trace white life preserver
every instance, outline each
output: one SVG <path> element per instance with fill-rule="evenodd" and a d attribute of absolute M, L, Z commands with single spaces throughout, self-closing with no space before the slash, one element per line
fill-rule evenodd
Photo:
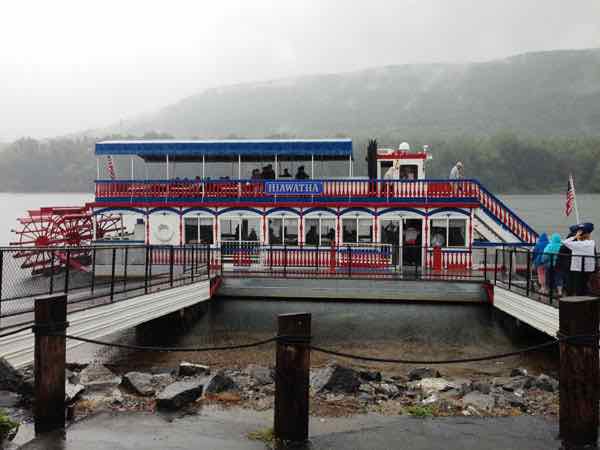
<path fill-rule="evenodd" d="M 156 226 L 154 232 L 155 237 L 162 242 L 170 242 L 174 234 L 174 230 L 169 225 L 165 223 L 161 223 Z"/>

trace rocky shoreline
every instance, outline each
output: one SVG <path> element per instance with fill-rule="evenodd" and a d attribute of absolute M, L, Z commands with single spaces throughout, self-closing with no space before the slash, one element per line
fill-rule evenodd
<path fill-rule="evenodd" d="M 446 376 L 435 369 L 424 367 L 411 369 L 402 375 L 348 367 L 331 361 L 327 366 L 311 370 L 310 383 L 310 403 L 311 415 L 322 417 L 344 416 L 368 413 L 387 415 L 440 416 L 508 416 L 529 415 L 556 416 L 558 412 L 558 380 L 546 374 L 531 375 L 523 368 L 508 369 L 503 376 L 480 376 L 466 377 Z M 183 414 L 192 413 L 206 404 L 233 405 L 260 411 L 274 408 L 275 371 L 271 368 L 251 364 L 243 369 L 212 369 L 205 365 L 182 362 L 175 368 L 121 373 L 99 363 L 86 365 L 70 364 L 66 372 L 66 394 L 67 414 L 68 420 L 78 420 L 101 410 L 157 412 L 163 414 Z M 30 420 L 33 386 L 33 376 L 30 369 L 22 373 L 9 369 L 3 361 L 0 365 L 1 377 L 0 406 L 7 410 L 11 416 L 23 422 Z"/>

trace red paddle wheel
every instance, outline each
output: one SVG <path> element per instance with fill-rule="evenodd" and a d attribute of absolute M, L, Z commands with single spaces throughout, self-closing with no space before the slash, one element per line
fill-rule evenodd
<path fill-rule="evenodd" d="M 94 220 L 90 210 L 85 207 L 46 207 L 39 210 L 28 210 L 28 216 L 18 219 L 21 229 L 13 230 L 19 240 L 9 243 L 23 248 L 14 254 L 13 258 L 22 259 L 21 268 L 31 268 L 33 274 L 47 273 L 52 266 L 56 269 L 66 266 L 68 260 L 69 266 L 78 270 L 85 270 L 90 261 L 90 248 L 75 249 L 70 251 L 68 257 L 65 251 L 61 251 L 60 247 L 89 247 L 92 243 L 94 231 Z M 111 233 L 117 233 L 123 230 L 121 218 L 117 215 L 98 215 L 96 219 L 96 235 L 98 239 L 102 238 Z"/>

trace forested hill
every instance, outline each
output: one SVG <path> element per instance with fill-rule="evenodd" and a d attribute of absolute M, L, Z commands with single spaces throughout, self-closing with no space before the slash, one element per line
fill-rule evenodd
<path fill-rule="evenodd" d="M 364 156 L 368 139 L 375 138 L 383 145 L 395 145 L 407 140 L 415 147 L 429 143 L 434 156 L 428 171 L 430 177 L 446 177 L 452 165 L 459 159 L 465 163 L 467 177 L 477 178 L 496 193 L 563 192 L 569 172 L 575 175 L 578 192 L 600 192 L 600 49 L 533 53 L 485 63 L 393 66 L 345 74 L 312 76 L 267 83 L 241 85 L 205 91 L 137 121 L 124 122 L 120 127 L 128 136 L 114 136 L 115 129 L 108 128 L 76 136 L 46 140 L 21 139 L 0 149 L 0 191 L 91 191 L 96 173 L 92 148 L 96 139 L 141 136 L 152 138 L 172 136 L 181 138 L 272 137 L 324 137 L 347 136 L 353 138 L 357 175 L 366 175 Z M 119 177 L 128 177 L 128 162 L 115 159 Z M 346 167 L 330 169 L 330 176 L 345 176 Z M 220 167 L 221 173 L 212 172 L 211 176 L 232 175 L 231 167 Z M 160 169 L 155 167 L 149 173 L 161 176 Z M 186 170 L 181 163 L 177 170 Z"/>
<path fill-rule="evenodd" d="M 164 109 L 154 116 L 130 124 L 126 131 L 137 134 L 155 130 L 181 136 L 198 136 L 205 137 L 235 135 L 252 137 L 279 134 L 318 136 L 338 133 L 352 135 L 377 134 L 422 136 L 487 135 L 506 129 L 531 136 L 600 135 L 600 49 L 531 53 L 483 63 L 408 65 L 391 66 L 351 73 L 309 76 L 256 84 L 247 84 L 208 90 Z"/>

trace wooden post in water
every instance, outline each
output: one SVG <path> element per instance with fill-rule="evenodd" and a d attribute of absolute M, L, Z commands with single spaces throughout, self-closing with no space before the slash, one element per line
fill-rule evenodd
<path fill-rule="evenodd" d="M 560 377 L 559 416 L 560 436 L 566 445 L 577 446 L 592 445 L 594 449 L 598 438 L 599 412 L 599 362 L 598 337 L 567 340 L 560 342 Z M 597 335 L 599 330 L 599 304 L 598 299 L 591 297 L 567 297 L 559 300 L 559 338 L 574 336 Z"/>
<path fill-rule="evenodd" d="M 278 340 L 276 353 L 274 434 L 276 438 L 287 441 L 303 442 L 308 440 L 309 409 L 309 388 L 310 350 L 311 314 L 307 313 L 287 314 L 278 316 L 278 335 L 290 338 Z"/>
<path fill-rule="evenodd" d="M 63 293 L 36 298 L 35 303 L 35 322 L 34 329 L 35 337 L 34 360 L 35 388 L 35 405 L 34 412 L 35 432 L 40 433 L 65 428 L 65 382 L 66 344 L 65 331 L 68 325 L 66 321 L 67 315 L 67 295 Z"/>

